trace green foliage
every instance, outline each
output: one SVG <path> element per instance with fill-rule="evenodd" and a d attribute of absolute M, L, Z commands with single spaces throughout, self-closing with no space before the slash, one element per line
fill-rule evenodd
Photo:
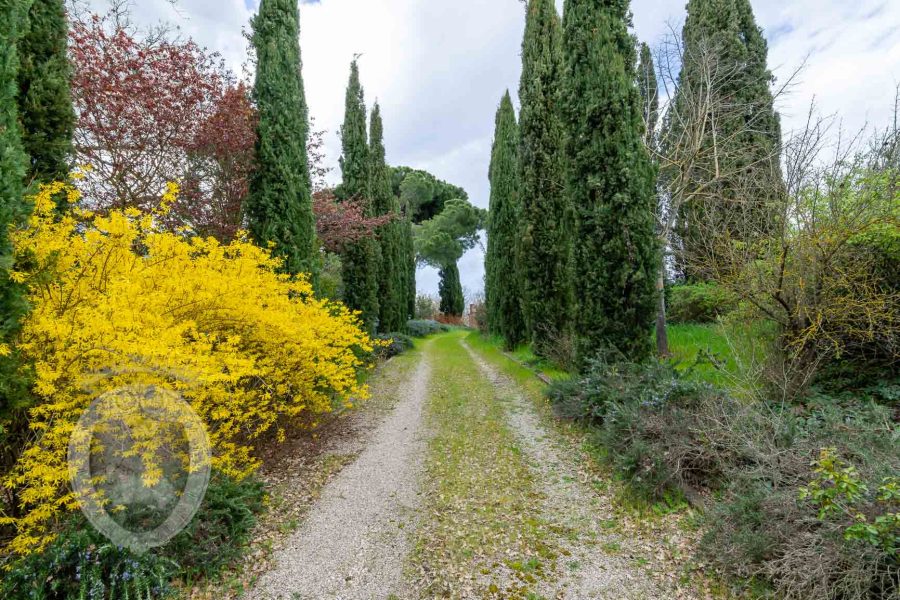
<path fill-rule="evenodd" d="M 366 110 L 363 89 L 360 82 L 357 60 L 351 63 L 350 77 L 346 93 L 345 116 L 341 130 L 342 154 L 340 161 L 343 179 L 336 192 L 338 199 L 365 198 L 367 202 L 364 216 L 374 216 L 375 206 L 369 195 L 370 180 L 369 175 L 370 164 L 366 125 Z M 348 307 L 361 313 L 361 318 L 370 332 L 375 332 L 379 316 L 379 246 L 376 239 L 364 238 L 359 241 L 347 245 L 342 256 L 343 266 L 344 300 Z"/>
<path fill-rule="evenodd" d="M 490 169 L 491 196 L 487 229 L 487 247 L 485 263 L 486 302 L 487 324 L 490 331 L 504 337 L 507 348 L 514 348 L 525 340 L 525 324 L 521 301 L 522 285 L 517 257 L 518 252 L 521 212 L 518 191 L 517 174 L 518 166 L 517 156 L 518 132 L 514 108 L 508 91 L 502 99 L 496 118 L 496 125 Z"/>
<path fill-rule="evenodd" d="M 290 274 L 311 273 L 314 279 L 318 271 L 318 256 L 307 151 L 308 125 L 308 112 L 301 73 L 301 62 L 299 40 L 299 14 L 296 0 L 261 0 L 259 11 L 252 21 L 252 40 L 257 58 L 254 97 L 259 115 L 256 151 L 256 165 L 250 181 L 250 193 L 245 203 L 251 234 L 260 245 L 274 244 L 275 253 L 284 259 L 284 270 Z"/>
<path fill-rule="evenodd" d="M 579 363 L 583 364 L 602 348 L 612 345 L 630 359 L 640 359 L 650 355 L 650 333 L 657 302 L 655 283 L 660 260 L 655 228 L 655 172 L 643 143 L 644 126 L 641 115 L 640 96 L 635 83 L 635 49 L 627 28 L 627 1 L 600 3 L 583 0 L 569 0 L 565 13 L 563 44 L 566 58 L 562 104 L 567 137 L 568 194 L 577 214 L 577 239 L 575 245 L 575 285 L 578 308 L 577 326 Z"/>
<path fill-rule="evenodd" d="M 818 519 L 823 521 L 832 517 L 847 517 L 855 523 L 844 530 L 844 538 L 849 541 L 861 541 L 877 547 L 889 555 L 897 555 L 900 551 L 900 479 L 893 476 L 883 478 L 875 493 L 870 493 L 868 486 L 863 482 L 856 467 L 840 459 L 836 448 L 823 448 L 814 464 L 814 476 L 808 485 L 800 488 L 800 500 L 809 502 L 818 512 Z M 881 513 L 872 518 L 860 509 L 866 501 L 882 507 Z"/>
<path fill-rule="evenodd" d="M 529 0 L 522 49 L 522 70 L 519 92 L 520 103 L 519 190 L 522 213 L 520 231 L 520 267 L 523 295 L 523 305 L 530 336 L 537 353 L 546 356 L 557 341 L 571 332 L 574 307 L 572 261 L 574 226 L 573 206 L 565 191 L 563 129 L 560 113 L 563 60 L 561 25 L 553 0 Z"/>
<path fill-rule="evenodd" d="M 420 262 L 439 268 L 456 263 L 469 250 L 473 248 L 480 242 L 479 233 L 483 228 L 487 217 L 487 212 L 462 199 L 449 200 L 440 214 L 416 227 L 414 231 L 417 256 Z"/>
<path fill-rule="evenodd" d="M 687 115 L 691 110 L 681 108 L 681 104 L 696 102 L 696 94 L 714 94 L 712 102 L 717 108 L 706 127 L 701 160 L 692 167 L 690 176 L 705 190 L 682 207 L 679 222 L 683 268 L 689 281 L 702 277 L 693 267 L 704 262 L 703 255 L 710 246 L 709 232 L 699 232 L 697 225 L 700 221 L 716 223 L 718 228 L 727 229 L 732 239 L 754 241 L 774 230 L 776 216 L 773 212 L 771 200 L 781 181 L 778 149 L 781 142 L 780 123 L 770 88 L 773 77 L 767 66 L 767 43 L 762 31 L 756 24 L 750 0 L 690 0 L 687 4 L 687 17 L 683 31 L 684 64 L 680 74 L 672 114 Z M 685 118 L 667 121 L 663 139 L 677 140 L 683 133 Z M 711 90 L 708 71 L 710 63 L 715 65 L 716 79 Z M 717 144 L 716 153 L 706 150 Z"/>
<path fill-rule="evenodd" d="M 159 554 L 178 564 L 177 577 L 189 581 L 199 578 L 213 578 L 241 557 L 250 541 L 258 514 L 262 513 L 265 507 L 265 492 L 263 483 L 251 477 L 239 482 L 215 470 L 200 508 L 191 523 L 165 546 L 159 550 Z"/>
<path fill-rule="evenodd" d="M 898 505 L 896 472 L 900 471 L 900 456 L 896 454 L 897 425 L 885 408 L 823 396 L 810 398 L 804 408 L 741 401 L 718 388 L 702 383 L 664 363 L 631 364 L 615 356 L 594 360 L 580 378 L 551 386 L 549 393 L 557 412 L 590 425 L 606 459 L 637 494 L 656 500 L 674 492 L 706 504 L 706 531 L 701 550 L 705 559 L 729 576 L 767 582 L 776 592 L 806 598 L 888 599 L 898 592 L 897 517 Z"/>
<path fill-rule="evenodd" d="M 667 318 L 670 323 L 715 323 L 719 317 L 724 316 L 737 308 L 737 298 L 727 290 L 713 283 L 697 283 L 671 286 L 667 291 Z"/>
<path fill-rule="evenodd" d="M 27 31 L 19 43 L 20 68 L 18 75 L 19 94 L 18 98 L 25 150 L 32 159 L 28 177 L 41 182 L 64 180 L 68 175 L 67 160 L 70 152 L 75 120 L 70 88 L 70 68 L 67 56 L 68 24 L 63 0 L 33 0 L 28 16 Z"/>
<path fill-rule="evenodd" d="M 399 200 L 392 192 L 389 169 L 386 163 L 383 136 L 383 123 L 379 105 L 376 103 L 372 111 L 370 127 L 369 172 L 369 193 L 373 206 L 374 216 L 393 215 L 396 219 L 378 229 L 380 256 L 378 281 L 379 317 L 379 328 L 383 331 L 401 331 L 409 317 L 408 310 L 407 285 L 408 269 L 406 263 L 406 244 L 403 236 L 412 234 L 406 226 L 401 215 Z"/>
<path fill-rule="evenodd" d="M 172 597 L 177 595 L 170 582 L 174 579 L 192 581 L 199 577 L 213 577 L 239 557 L 248 541 L 258 513 L 263 510 L 263 484 L 250 479 L 238 483 L 215 471 L 200 510 L 187 528 L 165 546 L 140 555 L 112 544 L 80 515 L 73 517 L 59 535 L 43 552 L 30 555 L 12 564 L 0 583 L 0 597 L 25 600 L 152 599 Z"/>
<path fill-rule="evenodd" d="M 438 313 L 438 304 L 432 296 L 426 295 L 419 295 L 416 297 L 415 308 L 415 319 L 422 319 L 433 320 Z"/>
<path fill-rule="evenodd" d="M 76 600 L 100 599 L 121 600 L 127 598 L 163 598 L 175 596 L 170 581 L 178 566 L 154 553 L 138 555 L 112 544 L 82 519 L 73 521 L 43 553 L 31 555 L 12 566 L 11 571 L 5 574 L 0 589 L 4 597 L 25 600 Z"/>
<path fill-rule="evenodd" d="M 326 298 L 335 301 L 341 301 L 343 297 L 342 261 L 338 254 L 325 252 L 322 261 L 322 265 L 318 280 L 318 293 L 322 298 Z"/>
<path fill-rule="evenodd" d="M 448 315 L 461 316 L 465 310 L 465 305 L 457 261 L 469 250 L 473 248 L 480 242 L 479 233 L 484 226 L 488 212 L 472 205 L 467 200 L 454 199 L 446 202 L 443 211 L 435 217 L 417 226 L 414 232 L 416 253 L 418 261 L 438 268 L 440 273 L 439 295 L 441 312 Z"/>
<path fill-rule="evenodd" d="M 402 333 L 387 333 L 377 335 L 376 340 L 388 344 L 376 347 L 375 353 L 378 358 L 383 359 L 388 359 L 400 355 L 414 347 L 414 342 L 411 337 Z"/>
<path fill-rule="evenodd" d="M 439 273 L 440 277 L 439 287 L 440 305 L 440 312 L 445 315 L 459 317 L 463 315 L 465 311 L 465 301 L 460 278 L 458 263 L 454 262 L 440 269 Z"/>
<path fill-rule="evenodd" d="M 407 329 L 412 337 L 426 337 L 438 333 L 449 331 L 449 327 L 443 324 L 433 320 L 417 319 L 408 321 L 407 325 Z"/>
<path fill-rule="evenodd" d="M 401 166 L 391 168 L 391 178 L 394 195 L 401 198 L 401 204 L 407 207 L 414 223 L 419 223 L 433 218 L 443 211 L 446 202 L 452 199 L 469 200 L 467 192 L 462 188 L 440 180 L 428 172 Z"/>
<path fill-rule="evenodd" d="M 17 43 L 25 23 L 25 14 L 30 3 L 23 0 L 0 0 L 0 62 L 0 346 L 3 350 L 0 354 L 0 439 L 5 457 L 7 447 L 6 438 L 11 429 L 18 431 L 20 427 L 10 427 L 8 420 L 12 411 L 27 404 L 27 383 L 20 377 L 17 358 L 9 345 L 18 328 L 20 318 L 25 314 L 27 307 L 22 286 L 12 281 L 8 276 L 13 267 L 13 255 L 9 232 L 10 226 L 20 223 L 28 211 L 23 198 L 23 186 L 28 160 L 23 149 L 16 98 L 18 64 Z"/>
<path fill-rule="evenodd" d="M 656 131 L 659 115 L 659 91 L 654 62 L 650 48 L 646 43 L 641 43 L 638 60 L 637 77 L 637 86 L 640 94 L 643 117 L 645 125 L 645 144 L 650 148 L 655 147 L 656 137 Z"/>

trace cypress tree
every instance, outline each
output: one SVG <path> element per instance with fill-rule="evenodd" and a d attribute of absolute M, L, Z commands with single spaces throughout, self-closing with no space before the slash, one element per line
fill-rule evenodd
<path fill-rule="evenodd" d="M 577 241 L 575 247 L 575 283 L 578 306 L 578 357 L 581 364 L 605 347 L 613 346 L 629 359 L 638 360 L 649 355 L 651 330 L 656 302 L 655 282 L 659 263 L 658 247 L 654 230 L 655 173 L 642 139 L 644 131 L 635 70 L 635 48 L 627 29 L 628 0 L 569 0 L 565 13 L 564 34 L 565 67 L 564 78 L 563 111 L 567 134 L 568 191 L 577 216 Z"/>
<path fill-rule="evenodd" d="M 404 212 L 403 227 L 403 244 L 405 272 L 406 273 L 404 287 L 406 291 L 406 315 L 407 319 L 411 319 L 415 317 L 416 311 L 416 307 L 417 286 L 416 282 L 417 266 L 415 246 L 413 232 L 413 225 L 411 215 L 411 210 L 407 205 L 401 208 Z"/>
<path fill-rule="evenodd" d="M 360 83 L 358 65 L 355 59 L 351 65 L 351 71 L 346 94 L 345 117 L 341 130 L 342 144 L 342 155 L 340 159 L 343 180 L 336 192 L 340 199 L 360 198 L 367 199 L 365 215 L 369 217 L 374 216 L 374 207 L 369 195 L 369 152 L 366 127 L 366 111 L 363 88 Z M 362 320 L 371 332 L 376 331 L 379 313 L 378 250 L 377 240 L 366 238 L 347 246 L 342 256 L 345 291 L 344 300 L 350 308 L 360 312 Z"/>
<path fill-rule="evenodd" d="M 23 196 L 23 183 L 27 167 L 27 157 L 23 149 L 17 103 L 17 75 L 19 63 L 17 52 L 17 45 L 28 4 L 20 0 L 0 0 L 0 344 L 4 351 L 0 353 L 0 425 L 9 415 L 10 409 L 21 403 L 17 400 L 22 396 L 24 384 L 17 375 L 17 362 L 14 355 L 9 352 L 12 339 L 27 308 L 24 291 L 21 286 L 10 279 L 9 275 L 13 267 L 13 249 L 9 235 L 10 227 L 22 219 L 26 212 Z"/>
<path fill-rule="evenodd" d="M 464 296 L 461 284 L 459 268 L 457 263 L 453 262 L 446 265 L 439 270 L 440 281 L 439 285 L 440 307 L 441 313 L 449 316 L 460 317 L 465 313 L 465 303 Z"/>
<path fill-rule="evenodd" d="M 274 253 L 284 260 L 284 270 L 290 274 L 311 273 L 315 281 L 319 261 L 312 202 L 310 177 L 306 145 L 308 136 L 308 112 L 302 79 L 299 39 L 299 15 L 297 0 L 261 0 L 259 11 L 252 24 L 252 40 L 257 56 L 257 67 L 254 92 L 259 117 L 256 148 L 256 166 L 250 181 L 250 192 L 246 204 L 250 232 L 259 245 L 274 244 Z"/>
<path fill-rule="evenodd" d="M 691 102 L 685 95 L 714 93 L 718 115 L 707 124 L 705 148 L 717 147 L 715 163 L 712 151 L 704 152 L 705 159 L 690 168 L 697 187 L 705 188 L 702 197 L 691 199 L 682 206 L 678 232 L 681 239 L 682 267 L 688 279 L 704 279 L 707 275 L 700 266 L 710 259 L 703 249 L 715 246 L 709 238 L 712 232 L 736 240 L 749 243 L 767 237 L 775 223 L 776 215 L 771 209 L 771 198 L 779 193 L 782 179 L 779 160 L 781 129 L 770 87 L 772 75 L 767 66 L 767 43 L 755 20 L 749 0 L 690 0 L 687 5 L 687 17 L 683 30 L 684 62 L 674 100 L 674 113 L 689 113 L 682 106 Z M 665 136 L 678 139 L 683 119 L 669 119 Z M 719 77 L 710 91 L 708 83 L 707 64 L 713 60 Z M 705 224 L 701 233 L 698 224 Z"/>
<path fill-rule="evenodd" d="M 560 21 L 553 0 L 529 0 L 522 52 L 522 71 L 519 92 L 521 106 L 519 162 L 520 166 L 520 194 L 522 209 L 520 264 L 525 314 L 536 354 L 546 355 L 560 338 L 570 334 L 573 304 L 572 267 L 573 218 L 571 205 L 565 191 L 563 161 L 563 132 L 560 117 L 560 88 L 563 63 Z"/>
<path fill-rule="evenodd" d="M 70 66 L 67 55 L 68 25 L 63 0 L 33 0 L 28 16 L 27 32 L 19 43 L 20 66 L 18 76 L 20 117 L 23 131 L 23 144 L 31 160 L 28 179 L 43 182 L 65 179 L 68 175 L 67 161 L 71 150 L 71 142 L 75 120 L 70 88 Z"/>
<path fill-rule="evenodd" d="M 383 122 L 379 105 L 376 101 L 372 111 L 370 123 L 370 146 L 369 157 L 370 195 L 376 216 L 392 215 L 394 220 L 380 228 L 379 235 L 381 258 L 379 265 L 378 291 L 379 307 L 379 326 L 382 332 L 395 332 L 402 331 L 406 328 L 407 296 L 406 282 L 408 275 L 408 270 L 404 264 L 405 254 L 403 235 L 406 228 L 400 213 L 399 199 L 393 193 L 390 171 L 386 163 L 385 150 L 383 139 Z"/>
<path fill-rule="evenodd" d="M 649 149 L 655 146 L 656 130 L 659 113 L 659 98 L 658 81 L 656 76 L 655 67 L 650 47 L 645 43 L 641 43 L 638 61 L 637 82 L 641 100 L 643 119 L 646 126 L 645 133 L 645 143 Z"/>
<path fill-rule="evenodd" d="M 525 340 L 525 325 L 521 304 L 521 282 L 518 270 L 516 249 L 519 242 L 519 231 L 521 212 L 518 195 L 518 163 L 517 159 L 518 133 L 515 111 L 508 91 L 504 96 L 497 112 L 494 138 L 489 176 L 491 187 L 489 215 L 487 233 L 486 272 L 486 297 L 488 324 L 492 332 L 502 336 L 508 348 L 513 348 Z"/>

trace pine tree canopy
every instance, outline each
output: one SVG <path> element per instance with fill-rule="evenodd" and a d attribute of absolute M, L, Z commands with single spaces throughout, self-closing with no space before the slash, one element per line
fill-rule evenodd
<path fill-rule="evenodd" d="M 521 300 L 521 282 L 517 257 L 518 251 L 521 211 L 518 194 L 518 145 L 519 139 L 515 111 L 508 91 L 503 98 L 497 112 L 489 176 L 491 187 L 490 204 L 487 228 L 487 239 L 485 289 L 488 325 L 492 332 L 503 337 L 508 348 L 513 348 L 525 340 L 525 326 Z"/>
<path fill-rule="evenodd" d="M 575 283 L 578 306 L 577 326 L 579 363 L 583 364 L 606 347 L 615 347 L 629 359 L 641 359 L 649 355 L 652 324 L 656 306 L 655 280 L 659 265 L 655 226 L 655 172 L 643 143 L 644 127 L 635 70 L 636 59 L 633 39 L 628 32 L 628 2 L 623 0 L 599 3 L 592 0 L 569 0 L 565 13 L 564 46 L 566 58 L 563 101 L 564 120 L 567 131 L 568 193 L 577 215 L 577 236 L 575 246 Z"/>
<path fill-rule="evenodd" d="M 254 94 L 259 116 L 256 152 L 256 167 L 250 180 L 250 193 L 245 204 L 250 232 L 260 245 L 274 244 L 274 252 L 283 259 L 285 271 L 292 274 L 311 273 L 314 279 L 318 270 L 319 256 L 316 239 L 307 151 L 308 115 L 302 79 L 299 40 L 299 14 L 296 0 L 261 0 L 259 11 L 252 24 L 252 40 L 257 56 L 257 66 Z"/>

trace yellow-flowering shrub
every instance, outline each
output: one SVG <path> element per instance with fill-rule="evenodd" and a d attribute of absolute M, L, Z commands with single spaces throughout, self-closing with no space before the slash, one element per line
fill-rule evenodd
<path fill-rule="evenodd" d="M 14 235 L 18 264 L 30 265 L 26 271 L 11 275 L 28 286 L 32 307 L 17 344 L 25 357 L 35 365 L 37 405 L 30 411 L 33 439 L 2 484 L 17 491 L 22 516 L 1 518 L 0 524 L 15 526 L 17 535 L 8 549 L 22 554 L 41 548 L 52 539 L 52 525 L 62 513 L 77 508 L 77 500 L 68 489 L 67 445 L 77 419 L 96 397 L 108 391 L 131 385 L 161 385 L 181 393 L 205 422 L 214 454 L 213 466 L 241 478 L 258 466 L 252 455 L 254 439 L 271 430 L 281 436 L 285 424 L 308 420 L 367 394 L 358 372 L 365 366 L 359 355 L 372 351 L 372 342 L 359 327 L 357 317 L 341 305 L 316 299 L 307 280 L 278 274 L 278 259 L 244 239 L 224 246 L 214 240 L 163 231 L 154 226 L 158 216 L 131 209 L 98 216 L 80 208 L 78 192 L 68 184 L 56 183 L 40 189 L 28 227 Z M 61 217 L 54 211 L 54 196 L 67 194 L 74 210 Z M 171 184 L 163 206 L 173 203 L 178 188 Z"/>

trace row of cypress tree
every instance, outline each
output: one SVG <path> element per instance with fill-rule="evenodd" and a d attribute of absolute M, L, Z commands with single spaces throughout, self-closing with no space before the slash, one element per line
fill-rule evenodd
<path fill-rule="evenodd" d="M 263 0 L 253 23 L 253 43 L 258 57 L 254 96 L 259 112 L 257 162 L 246 207 L 251 233 L 260 244 L 274 243 L 275 252 L 284 259 L 286 271 L 292 274 L 311 273 L 315 280 L 320 258 L 316 242 L 308 159 L 306 148 L 309 132 L 308 113 L 302 77 L 299 41 L 299 15 L 297 0 Z M 415 307 L 415 271 L 411 225 L 403 214 L 393 191 L 391 172 L 386 163 L 380 106 L 374 105 L 368 133 L 365 101 L 357 63 L 354 59 L 346 94 L 345 120 L 341 129 L 342 153 L 340 162 L 344 180 L 335 192 L 339 200 L 364 199 L 366 217 L 394 214 L 394 220 L 378 229 L 377 238 L 366 238 L 348 245 L 341 257 L 345 304 L 359 313 L 369 331 L 402 332 Z"/>
<path fill-rule="evenodd" d="M 353 60 L 346 94 L 345 117 L 341 130 L 342 154 L 340 161 L 343 179 L 336 191 L 338 198 L 344 200 L 355 198 L 364 200 L 368 218 L 393 214 L 393 220 L 379 228 L 377 238 L 366 238 L 348 245 L 343 254 L 344 301 L 352 309 L 359 311 L 370 332 L 402 332 L 414 309 L 415 295 L 415 261 L 409 215 L 401 211 L 400 200 L 394 195 L 391 169 L 387 166 L 380 106 L 376 102 L 372 110 L 368 135 L 366 129 L 366 108 L 363 89 L 360 83 L 358 61 Z"/>
<path fill-rule="evenodd" d="M 610 344 L 635 360 L 649 353 L 649 330 L 655 303 L 655 274 L 659 264 L 654 229 L 654 169 L 644 146 L 640 99 L 635 83 L 635 51 L 632 37 L 628 33 L 628 1 L 567 0 L 562 24 L 552 0 L 529 0 L 522 52 L 523 65 L 519 93 L 521 109 L 517 133 L 514 111 L 508 94 L 500 104 L 491 167 L 491 215 L 488 231 L 487 298 L 490 327 L 511 345 L 529 340 L 539 354 L 546 355 L 569 336 L 576 335 L 578 356 L 584 360 Z M 508 264 L 512 253 L 515 269 Z"/>
<path fill-rule="evenodd" d="M 566 0 L 562 21 L 552 0 L 528 0 L 523 45 L 519 124 L 508 93 L 499 106 L 489 175 L 492 187 L 486 265 L 487 314 L 490 328 L 511 346 L 530 341 L 536 353 L 546 356 L 573 338 L 579 364 L 610 346 L 634 361 L 649 356 L 653 315 L 659 313 L 664 328 L 662 245 L 656 230 L 657 169 L 647 150 L 665 144 L 666 136 L 679 137 L 677 119 L 666 122 L 657 140 L 658 91 L 650 49 L 643 43 L 639 57 L 630 33 L 629 0 Z M 733 123 L 717 123 L 709 132 L 730 144 L 723 151 L 743 162 L 734 172 L 745 179 L 750 170 L 762 172 L 757 178 L 778 177 L 777 164 L 770 164 L 781 135 L 769 88 L 771 75 L 766 66 L 767 47 L 748 0 L 690 0 L 683 35 L 687 58 L 702 45 L 715 47 L 721 65 L 740 73 L 723 93 L 748 110 Z M 772 220 L 763 197 L 732 222 L 734 192 L 726 179 L 716 182 L 715 206 L 686 203 L 679 221 L 684 224 L 678 251 L 688 258 L 703 241 L 694 239 L 690 223 L 716 214 L 731 235 L 744 240 L 752 233 L 739 231 L 742 223 L 758 236 Z M 686 58 L 678 89 L 690 89 L 690 77 L 699 77 Z"/>

